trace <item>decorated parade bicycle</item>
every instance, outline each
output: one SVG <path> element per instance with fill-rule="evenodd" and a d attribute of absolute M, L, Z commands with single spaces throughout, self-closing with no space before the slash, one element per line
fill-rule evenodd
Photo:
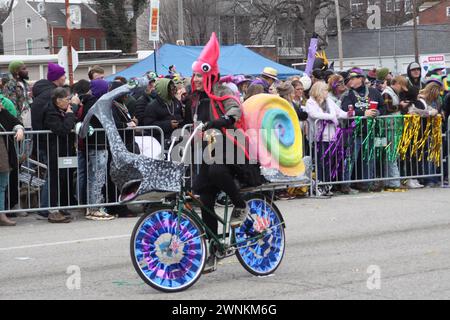
<path fill-rule="evenodd" d="M 246 270 L 257 276 L 264 276 L 273 273 L 279 266 L 284 256 L 285 246 L 284 220 L 279 210 L 272 200 L 261 194 L 249 191 L 245 197 L 249 209 L 249 213 L 244 223 L 238 228 L 231 228 L 229 221 L 229 204 L 225 205 L 223 217 L 214 212 L 210 211 L 189 191 L 189 187 L 186 183 L 187 179 L 183 178 L 183 184 L 175 201 L 164 208 L 153 209 L 140 218 L 132 233 L 130 247 L 133 264 L 140 277 L 149 285 L 161 291 L 174 292 L 184 290 L 193 285 L 201 276 L 207 256 L 207 251 L 212 252 L 219 260 L 236 254 L 239 261 Z M 218 235 L 207 227 L 195 207 L 207 210 L 217 219 L 222 226 L 222 233 Z M 198 130 L 202 129 L 202 123 L 194 131 L 188 142 L 188 146 Z M 209 238 L 209 249 L 206 245 L 206 238 Z M 182 161 L 183 163 L 186 149 Z"/>
<path fill-rule="evenodd" d="M 261 94 L 248 99 L 243 106 L 232 111 L 240 114 L 238 128 L 244 134 L 246 142 L 242 150 L 260 165 L 261 173 L 269 183 L 249 190 L 244 190 L 247 211 L 242 223 L 231 229 L 228 200 L 226 202 L 223 216 L 216 215 L 213 208 L 205 206 L 190 190 L 185 173 L 191 165 L 186 159 L 193 141 L 205 127 L 197 122 L 182 151 L 181 161 L 171 161 L 172 151 L 179 138 L 173 135 L 166 161 L 128 152 L 119 135 L 112 116 L 111 106 L 114 98 L 126 94 L 139 85 L 146 86 L 147 78 L 133 80 L 129 85 L 120 87 L 101 97 L 87 114 L 80 132 L 81 137 L 88 135 L 90 118 L 95 115 L 105 129 L 112 157 L 110 173 L 112 180 L 121 192 L 120 202 L 125 203 L 135 200 L 163 200 L 164 206 L 147 211 L 139 220 L 132 233 L 130 247 L 132 262 L 138 274 L 147 284 L 160 291 L 175 292 L 187 289 L 199 279 L 204 269 L 208 252 L 220 259 L 235 255 L 246 270 L 254 275 L 263 276 L 271 274 L 279 267 L 285 253 L 285 223 L 280 211 L 274 203 L 274 190 L 278 187 L 286 188 L 296 183 L 305 170 L 302 154 L 302 136 L 297 114 L 293 106 L 285 100 L 273 95 Z M 219 78 L 218 60 L 220 55 L 220 46 L 214 32 L 210 40 L 193 66 L 193 70 L 202 80 L 204 90 L 213 105 L 212 112 L 216 120 L 220 119 L 216 104 L 225 116 L 224 102 L 235 100 L 240 106 L 238 99 L 228 94 L 220 97 L 213 94 L 213 85 Z M 198 208 L 216 218 L 222 226 L 222 233 L 216 235 L 215 230 L 210 229 L 197 212 Z M 272 190 L 271 198 L 267 197 L 263 190 Z M 224 136 L 231 134 L 223 129 Z M 235 145 L 243 146 L 235 139 Z M 209 240 L 208 249 L 205 240 Z"/>
<path fill-rule="evenodd" d="M 267 131 L 258 133 L 261 137 L 251 137 L 261 144 L 260 149 L 267 148 L 280 153 L 277 169 L 268 168 L 262 173 L 270 183 L 256 188 L 243 190 L 249 210 L 246 220 L 240 227 L 231 229 L 229 221 L 230 205 L 225 205 L 223 216 L 219 216 L 212 212 L 222 226 L 222 232 L 217 235 L 206 226 L 197 212 L 199 208 L 206 209 L 200 201 L 190 191 L 185 172 L 190 165 L 184 162 L 194 136 L 203 129 L 203 123 L 196 126 L 186 143 L 181 161 L 170 161 L 162 159 L 155 159 L 129 152 L 123 143 L 115 125 L 110 106 L 113 100 L 120 95 L 127 94 L 137 86 L 145 86 L 145 80 L 139 80 L 111 91 L 98 100 L 88 113 L 79 133 L 82 138 L 89 134 L 89 120 L 95 115 L 105 128 L 112 157 L 110 173 L 112 179 L 121 192 L 119 200 L 123 203 L 140 200 L 157 201 L 164 199 L 173 199 L 163 205 L 146 212 L 138 221 L 132 233 L 130 247 L 133 266 L 141 278 L 155 289 L 166 292 L 175 292 L 185 290 L 194 284 L 200 277 L 204 268 L 208 251 L 213 253 L 220 259 L 236 255 L 243 267 L 253 275 L 264 276 L 273 273 L 280 266 L 285 250 L 285 224 L 282 214 L 274 202 L 274 190 L 288 186 L 299 186 L 305 183 L 304 176 L 300 179 L 294 176 L 294 172 L 303 173 L 304 169 L 302 154 L 301 133 L 295 112 L 289 104 L 279 97 L 267 95 L 260 95 L 248 100 L 244 113 L 255 122 L 253 127 L 267 127 Z M 275 140 L 279 141 L 279 148 L 274 148 Z M 176 140 L 172 139 L 171 150 Z M 209 249 L 205 239 L 209 238 Z M 268 149 L 263 154 L 268 157 Z"/>

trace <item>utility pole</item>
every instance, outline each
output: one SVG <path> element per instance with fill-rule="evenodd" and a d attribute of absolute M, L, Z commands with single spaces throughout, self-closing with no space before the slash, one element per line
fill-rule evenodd
<path fill-rule="evenodd" d="M 414 36 L 415 54 L 415 60 L 418 64 L 419 62 L 419 47 L 418 38 L 417 19 L 418 10 L 417 5 L 417 0 L 413 0 L 413 18 L 414 32 Z"/>
<path fill-rule="evenodd" d="M 72 51 L 72 45 L 71 24 L 71 20 L 69 6 L 69 0 L 65 0 L 66 23 L 66 29 L 68 41 L 67 46 L 68 62 L 69 82 L 72 86 L 74 81 L 73 76 L 73 72 Z"/>
<path fill-rule="evenodd" d="M 184 40 L 184 15 L 183 0 L 178 0 L 178 40 Z"/>
<path fill-rule="evenodd" d="M 336 17 L 337 21 L 338 37 L 339 58 L 339 63 L 340 71 L 343 71 L 343 48 L 342 35 L 341 18 L 340 14 L 339 1 L 337 0 L 335 0 Z"/>

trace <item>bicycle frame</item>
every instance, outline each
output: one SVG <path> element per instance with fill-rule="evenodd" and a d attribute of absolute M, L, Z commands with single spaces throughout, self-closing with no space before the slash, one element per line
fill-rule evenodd
<path fill-rule="evenodd" d="M 199 200 L 190 192 L 186 186 L 186 179 L 184 179 L 182 189 L 178 195 L 175 206 L 177 209 L 178 220 L 177 225 L 177 230 L 180 230 L 179 225 L 181 218 L 181 214 L 185 214 L 190 218 L 194 220 L 198 225 L 202 227 L 205 232 L 201 236 L 209 235 L 208 236 L 212 244 L 216 243 L 219 247 L 219 251 L 225 252 L 233 247 L 233 251 L 239 248 L 239 243 L 235 241 L 234 237 L 231 239 L 231 228 L 228 222 L 229 214 L 229 209 L 228 200 L 225 206 L 224 215 L 223 219 L 213 211 L 203 205 L 203 203 Z M 222 234 L 217 234 L 210 229 L 203 221 L 200 214 L 197 213 L 188 201 L 188 196 L 201 207 L 200 208 L 213 216 L 222 226 Z M 188 149 L 194 137 L 198 131 L 203 129 L 204 124 L 199 124 L 194 130 L 187 142 L 186 146 L 183 151 L 183 156 L 180 162 L 184 163 L 185 161 Z M 246 239 L 245 244 L 249 241 L 257 241 L 263 238 L 266 235 L 267 231 L 266 229 L 257 236 Z M 176 141 L 177 140 L 173 139 L 170 149 L 171 151 Z M 188 127 L 184 126 L 183 132 Z M 277 225 L 270 228 L 278 227 Z"/>
<path fill-rule="evenodd" d="M 228 202 L 225 206 L 223 218 L 216 214 L 215 212 L 204 206 L 200 200 L 196 199 L 194 195 L 185 189 L 180 192 L 177 200 L 176 209 L 177 207 L 178 222 L 177 229 L 179 229 L 179 222 L 182 214 L 184 214 L 195 221 L 198 225 L 202 227 L 205 232 L 201 236 L 207 235 L 212 243 L 218 245 L 218 249 L 225 254 L 229 249 L 233 249 L 233 251 L 240 248 L 242 244 L 246 244 L 249 242 L 256 242 L 265 237 L 267 233 L 270 229 L 278 227 L 280 225 L 273 226 L 270 228 L 253 237 L 247 239 L 243 242 L 237 242 L 234 238 L 230 225 L 228 221 L 229 215 L 229 207 Z M 206 211 L 214 217 L 222 226 L 222 234 L 217 234 L 210 229 L 203 221 L 200 214 L 198 213 L 188 201 L 189 196 L 201 209 Z M 280 224 L 283 225 L 284 221 Z"/>

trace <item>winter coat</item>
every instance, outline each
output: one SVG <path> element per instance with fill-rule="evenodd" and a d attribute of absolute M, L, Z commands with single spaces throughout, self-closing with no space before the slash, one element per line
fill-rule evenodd
<path fill-rule="evenodd" d="M 153 91 L 151 95 L 149 95 L 145 93 L 138 98 L 136 104 L 136 108 L 134 116 L 137 118 L 139 126 L 143 126 L 144 120 L 144 118 L 146 110 L 151 110 L 146 108 L 155 100 L 157 95 L 156 91 Z"/>
<path fill-rule="evenodd" d="M 19 120 L 23 122 L 27 128 L 31 126 L 30 122 L 31 118 L 29 113 L 32 101 L 29 95 L 29 86 L 26 80 L 18 80 L 12 77 L 11 76 L 8 82 L 3 89 L 3 93 L 5 97 L 12 101 L 16 109 L 16 113 Z"/>
<path fill-rule="evenodd" d="M 348 112 L 349 105 L 353 105 L 356 116 L 365 116 L 365 111 L 369 109 L 369 101 L 374 101 L 378 102 L 378 107 L 379 115 L 385 115 L 385 108 L 384 101 L 379 91 L 369 87 L 363 86 L 355 90 L 355 89 L 350 90 L 347 95 L 344 96 L 341 107 L 343 111 Z"/>
<path fill-rule="evenodd" d="M 60 110 L 51 102 L 46 108 L 43 121 L 44 125 L 43 129 L 53 131 L 49 136 L 49 158 L 48 156 L 50 206 L 54 207 L 59 205 L 63 206 L 75 204 L 74 196 L 75 192 L 73 185 L 73 175 L 74 169 L 60 169 L 58 163 L 58 157 L 73 157 L 76 155 L 75 148 L 76 136 L 72 129 L 74 129 L 76 121 L 76 117 L 75 113 L 67 113 Z"/>
<path fill-rule="evenodd" d="M 3 153 L 1 156 L 0 172 L 7 172 L 14 169 L 18 168 L 17 154 L 16 151 L 14 137 L 13 135 L 4 135 L 0 137 L 5 147 L 6 147 L 7 153 Z M 5 109 L 0 111 L 0 131 L 6 132 L 10 132 L 12 131 L 16 132 L 20 129 L 24 129 L 22 125 L 18 119 L 12 115 Z"/>
<path fill-rule="evenodd" d="M 204 123 L 215 120 L 214 116 L 213 107 L 211 104 L 210 99 L 205 92 L 199 92 L 195 91 L 186 101 L 186 123 L 192 123 L 196 121 L 200 121 Z M 236 123 L 241 118 L 242 114 L 239 103 L 233 99 L 227 99 L 221 103 L 223 103 L 225 114 L 223 114 L 218 105 L 214 105 L 216 112 L 221 116 L 233 117 Z M 231 89 L 223 85 L 215 84 L 213 87 L 213 94 L 218 97 L 227 96 L 235 96 Z"/>
<path fill-rule="evenodd" d="M 97 131 L 92 135 L 87 137 L 87 145 L 89 150 L 102 150 L 106 149 L 107 145 L 106 133 L 102 130 L 101 131 Z M 83 111 L 81 118 L 78 120 L 83 121 L 90 109 L 94 106 L 98 99 L 92 95 L 86 95 L 82 97 Z M 103 128 L 99 120 L 94 116 L 93 116 L 90 121 L 89 125 L 95 129 L 103 129 Z"/>
<path fill-rule="evenodd" d="M 310 98 L 307 102 L 306 107 L 306 111 L 308 114 L 308 121 L 310 130 L 309 137 L 314 137 L 318 143 L 319 141 L 330 142 L 335 136 L 336 130 L 339 124 L 338 119 L 348 119 L 348 114 L 338 107 L 334 101 L 330 97 L 326 101 L 326 105 L 325 110 L 318 104 L 314 98 Z M 325 120 L 323 121 L 316 121 L 318 120 Z"/>
<path fill-rule="evenodd" d="M 31 106 L 31 120 L 32 130 L 36 131 L 40 131 L 44 129 L 44 115 L 47 108 L 50 103 L 51 105 L 51 97 L 53 92 L 57 87 L 54 83 L 46 79 L 42 79 L 35 83 L 32 90 L 33 96 L 34 97 L 33 102 Z M 35 144 L 35 150 L 37 150 L 37 146 L 39 146 L 39 149 L 47 153 L 47 135 L 43 134 L 39 134 L 38 139 L 34 139 L 33 143 Z"/>
<path fill-rule="evenodd" d="M 31 107 L 32 125 L 32 130 L 43 130 L 44 122 L 43 124 L 44 117 L 44 113 L 51 100 L 52 93 L 57 87 L 54 83 L 46 79 L 42 79 L 35 83 L 32 90 L 34 99 Z"/>
<path fill-rule="evenodd" d="M 60 110 L 50 102 L 45 111 L 43 120 L 44 126 L 43 130 L 49 130 L 53 132 L 49 136 L 49 150 L 51 158 L 55 159 L 59 156 L 75 156 L 75 141 L 76 137 L 72 130 L 74 129 L 76 121 L 76 117 L 75 113 L 66 113 Z"/>
<path fill-rule="evenodd" d="M 386 114 L 389 115 L 397 115 L 401 113 L 400 102 L 400 98 L 398 94 L 391 88 L 393 87 L 387 87 L 382 93 L 383 98 L 386 108 Z"/>
<path fill-rule="evenodd" d="M 173 130 L 171 123 L 173 120 L 177 120 L 179 124 L 177 128 L 181 129 L 184 124 L 183 107 L 180 101 L 175 98 L 169 98 L 169 85 L 171 81 L 170 79 L 161 79 L 157 81 L 156 86 L 157 95 L 156 99 L 146 106 L 145 112 L 143 118 L 143 122 L 139 125 L 148 126 L 159 126 L 163 131 L 165 140 L 170 140 Z M 153 131 L 153 137 L 159 141 L 160 139 L 160 133 L 157 131 Z"/>
<path fill-rule="evenodd" d="M 17 110 L 13 102 L 2 94 L 0 92 L 0 101 L 1 103 L 10 114 L 18 118 Z"/>
<path fill-rule="evenodd" d="M 412 62 L 407 68 L 407 74 L 409 82 L 409 87 L 414 87 L 420 91 L 421 90 L 424 88 L 424 84 L 422 83 L 421 78 L 417 79 L 412 78 L 411 69 L 412 64 L 415 64 L 415 62 Z"/>
<path fill-rule="evenodd" d="M 128 111 L 125 105 L 117 101 L 113 101 L 112 110 L 113 117 L 117 128 L 121 137 L 121 138 L 125 145 L 128 151 L 133 152 L 139 155 L 139 148 L 135 142 L 134 138 L 135 136 L 135 130 L 126 130 L 128 127 L 128 123 L 132 122 L 131 116 Z"/>

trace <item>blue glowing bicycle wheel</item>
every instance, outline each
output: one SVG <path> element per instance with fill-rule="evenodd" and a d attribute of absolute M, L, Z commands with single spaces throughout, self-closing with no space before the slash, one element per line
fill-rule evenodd
<path fill-rule="evenodd" d="M 149 285 L 158 290 L 166 292 L 175 292 L 185 290 L 194 284 L 200 277 L 204 267 L 206 256 L 206 249 L 205 240 L 202 234 L 202 229 L 190 218 L 183 214 L 181 214 L 178 227 L 178 217 L 176 213 L 171 210 L 161 209 L 145 214 L 138 222 L 133 231 L 131 239 L 131 256 L 134 267 L 142 279 Z"/>
<path fill-rule="evenodd" d="M 250 211 L 249 215 L 243 225 L 235 230 L 235 234 L 236 242 L 238 243 L 236 253 L 238 259 L 244 268 L 253 275 L 262 276 L 268 275 L 274 272 L 280 265 L 284 255 L 285 247 L 285 236 L 283 220 L 281 214 L 278 209 L 273 203 L 269 203 L 263 196 L 251 196 L 247 202 Z M 265 236 L 259 240 L 251 240 L 251 238 L 257 236 L 264 229 L 266 233 Z"/>

